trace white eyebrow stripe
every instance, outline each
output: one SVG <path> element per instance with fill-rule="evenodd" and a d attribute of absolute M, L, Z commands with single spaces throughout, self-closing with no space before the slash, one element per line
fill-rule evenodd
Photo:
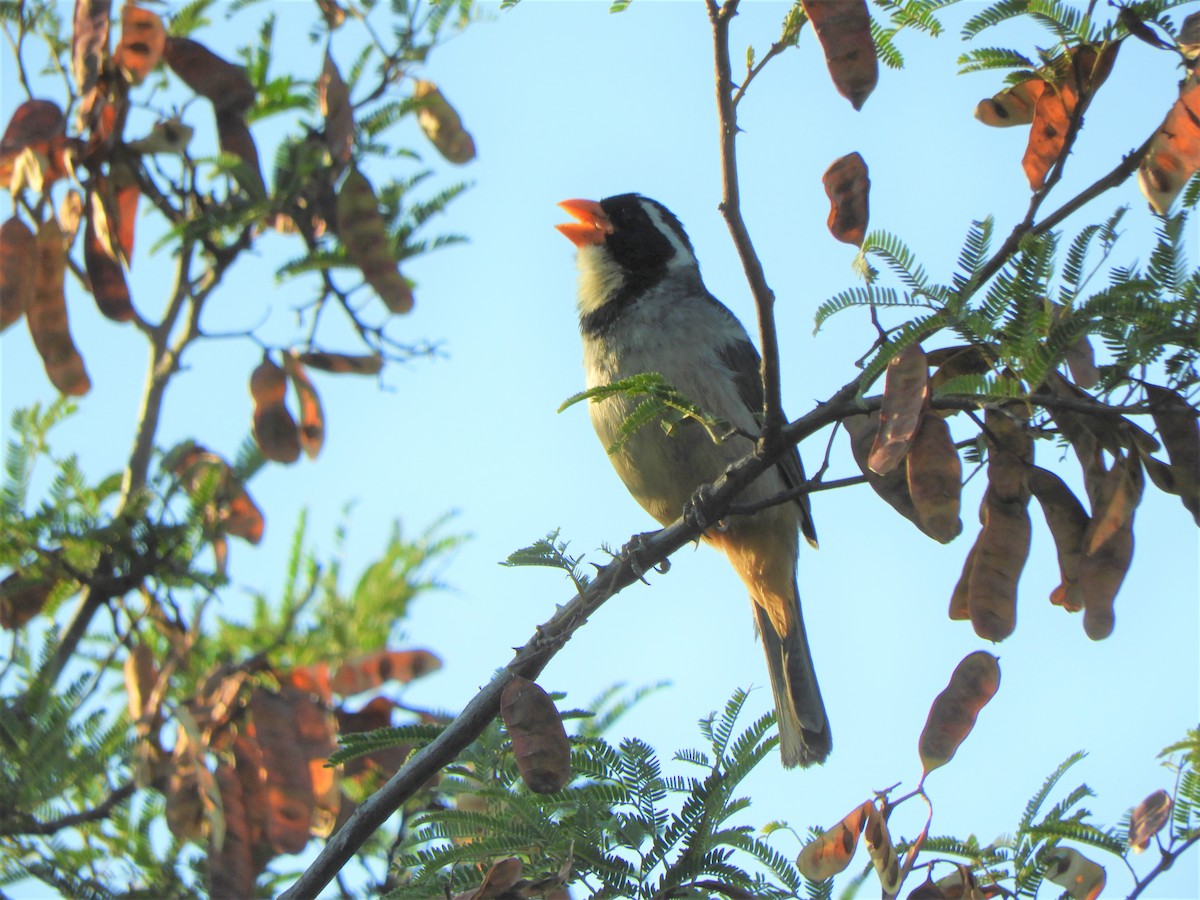
<path fill-rule="evenodd" d="M 669 268 L 680 265 L 695 265 L 696 261 L 692 252 L 680 238 L 675 229 L 664 217 L 660 208 L 654 203 L 643 198 L 638 201 L 643 209 L 658 229 L 667 239 L 676 253 L 668 263 Z"/>

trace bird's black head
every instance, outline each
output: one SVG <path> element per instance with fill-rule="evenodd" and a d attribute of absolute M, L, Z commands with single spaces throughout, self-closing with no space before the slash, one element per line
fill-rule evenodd
<path fill-rule="evenodd" d="M 564 201 L 558 205 L 577 221 L 556 226 L 578 249 L 580 280 L 578 300 L 582 328 L 587 332 L 598 333 L 607 329 L 620 319 L 626 310 L 664 281 L 675 283 L 681 296 L 703 288 L 693 248 L 679 220 L 662 204 L 637 194 L 630 193 L 609 197 L 599 202 L 577 199 Z"/>
<path fill-rule="evenodd" d="M 615 261 L 630 272 L 645 273 L 660 271 L 670 264 L 695 264 L 693 248 L 678 218 L 664 206 L 656 201 L 634 193 L 611 196 L 599 202 L 612 227 L 603 244 Z"/>

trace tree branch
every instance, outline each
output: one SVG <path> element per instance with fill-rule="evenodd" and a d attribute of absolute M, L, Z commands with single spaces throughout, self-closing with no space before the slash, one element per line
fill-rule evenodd
<path fill-rule="evenodd" d="M 728 0 L 721 6 L 709 0 L 707 8 L 713 31 L 717 109 L 719 122 L 722 194 L 720 208 L 742 263 L 756 306 L 759 325 L 764 395 L 763 425 L 760 441 L 766 448 L 775 442 L 784 421 L 781 398 L 778 339 L 773 313 L 775 296 L 768 284 L 740 210 L 740 192 L 736 156 L 737 119 L 729 47 L 729 25 L 736 12 L 739 0 Z"/>
<path fill-rule="evenodd" d="M 41 821 L 33 818 L 0 828 L 0 833 L 15 835 L 38 835 L 45 836 L 52 835 L 62 830 L 102 820 L 108 817 L 116 807 L 131 797 L 137 789 L 137 783 L 130 781 L 115 789 L 100 803 L 95 808 L 62 816 L 56 819 Z"/>
<path fill-rule="evenodd" d="M 1174 864 L 1175 860 L 1194 844 L 1200 841 L 1200 830 L 1190 834 L 1178 849 L 1167 850 L 1163 848 L 1160 860 L 1144 879 L 1137 880 L 1134 890 L 1127 896 L 1127 900 L 1136 900 L 1156 877 L 1166 871 Z"/>
<path fill-rule="evenodd" d="M 498 713 L 501 691 L 515 675 L 533 679 L 598 608 L 620 591 L 639 580 L 638 572 L 646 572 L 701 535 L 702 528 L 683 516 L 668 527 L 641 537 L 635 552 L 627 549 L 600 570 L 588 588 L 560 607 L 551 619 L 537 628 L 528 642 L 516 651 L 516 656 L 479 692 L 437 738 L 417 752 L 380 790 L 360 805 L 291 888 L 280 895 L 280 900 L 315 898 L 365 841 L 414 793 L 480 735 Z M 795 443 L 845 416 L 862 411 L 856 399 L 860 380 L 856 378 L 811 412 L 782 429 L 781 439 L 770 452 L 756 452 L 740 461 L 715 482 L 699 518 L 715 522 L 729 514 L 735 497 Z"/>
<path fill-rule="evenodd" d="M 1032 224 L 1033 209 L 1013 230 L 1000 248 L 963 287 L 961 292 L 964 297 L 972 296 L 998 272 L 1016 252 L 1023 237 L 1027 234 L 1040 235 L 1055 227 L 1076 211 L 1108 190 L 1118 186 L 1134 174 L 1148 151 L 1157 132 L 1153 132 L 1142 145 L 1125 156 L 1111 171 L 1050 214 L 1036 225 Z"/>

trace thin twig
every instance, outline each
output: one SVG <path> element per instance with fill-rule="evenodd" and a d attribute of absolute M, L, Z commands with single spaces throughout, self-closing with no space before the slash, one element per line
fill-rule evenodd
<path fill-rule="evenodd" d="M 763 425 L 760 440 L 764 447 L 770 447 L 777 439 L 784 420 L 781 398 L 778 339 L 773 313 L 774 295 L 768 284 L 740 210 L 740 192 L 736 156 L 737 123 L 729 48 L 729 28 L 738 6 L 738 0 L 728 0 L 719 7 L 714 0 L 708 0 L 707 9 L 713 32 L 717 108 L 719 125 L 722 190 L 720 208 L 740 258 L 755 302 L 759 324 L 764 396 Z"/>
<path fill-rule="evenodd" d="M 1144 879 L 1138 880 L 1133 891 L 1127 895 L 1127 900 L 1136 900 L 1155 878 L 1170 868 L 1178 857 L 1194 844 L 1200 841 L 1200 831 L 1195 831 L 1176 849 L 1163 851 L 1159 861 Z"/>
<path fill-rule="evenodd" d="M 12 824 L 6 824 L 2 829 L 2 833 L 12 834 L 49 836 L 63 830 L 108 818 L 116 807 L 130 798 L 137 789 L 136 782 L 130 781 L 115 789 L 100 803 L 94 808 L 66 815 L 59 818 L 46 821 L 40 821 L 31 817 Z"/>

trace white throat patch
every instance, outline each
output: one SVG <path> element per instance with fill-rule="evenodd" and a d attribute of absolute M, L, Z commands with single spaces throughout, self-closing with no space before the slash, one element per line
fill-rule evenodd
<path fill-rule="evenodd" d="M 602 307 L 612 292 L 619 288 L 623 279 L 623 273 L 606 249 L 601 245 L 586 245 L 577 251 L 577 263 L 579 274 L 577 305 L 581 317 L 589 315 Z"/>

